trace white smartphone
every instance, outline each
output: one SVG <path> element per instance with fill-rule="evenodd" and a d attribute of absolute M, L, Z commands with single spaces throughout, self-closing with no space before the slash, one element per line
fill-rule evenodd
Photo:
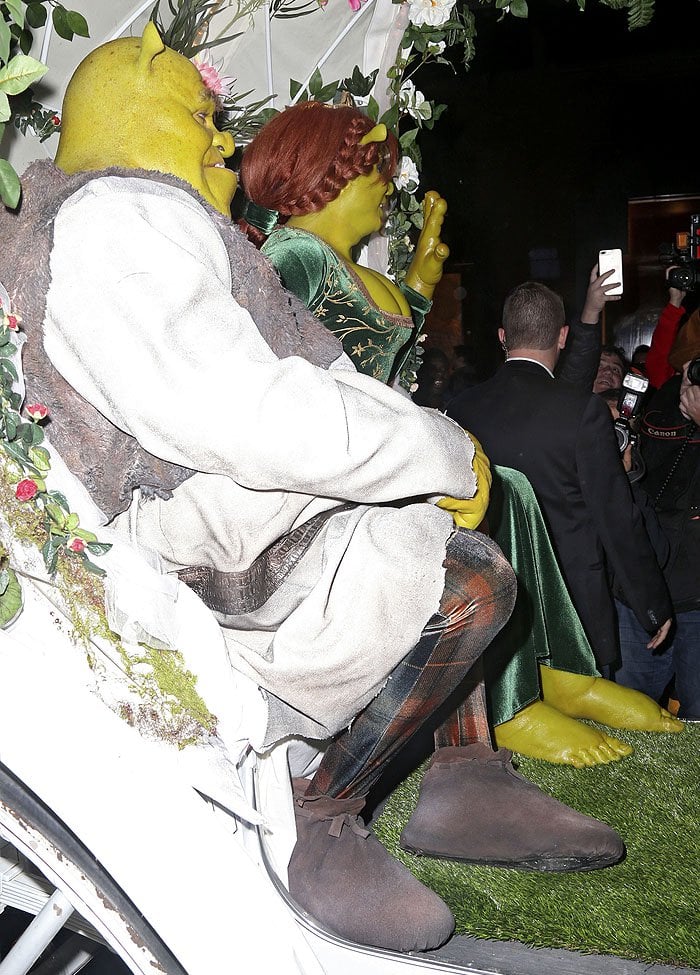
<path fill-rule="evenodd" d="M 618 287 L 608 290 L 606 293 L 613 296 L 623 294 L 623 281 L 622 252 L 620 248 L 599 250 L 598 269 L 599 276 L 612 269 L 615 273 L 606 280 L 606 284 L 611 283 L 616 283 Z"/>

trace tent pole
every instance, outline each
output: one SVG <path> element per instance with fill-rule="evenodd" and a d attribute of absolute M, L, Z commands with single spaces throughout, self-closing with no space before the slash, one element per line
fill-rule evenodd
<path fill-rule="evenodd" d="M 374 5 L 374 0 L 368 0 L 368 2 L 357 12 L 343 29 L 323 55 L 319 60 L 302 84 L 296 95 L 290 102 L 290 106 L 296 104 L 302 94 L 307 87 L 315 71 L 321 68 L 344 38 L 358 22 Z"/>

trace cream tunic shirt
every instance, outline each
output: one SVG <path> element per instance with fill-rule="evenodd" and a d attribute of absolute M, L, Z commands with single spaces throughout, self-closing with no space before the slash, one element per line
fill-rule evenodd
<path fill-rule="evenodd" d="M 272 542 L 318 513 L 353 501 L 357 506 L 330 516 L 303 559 L 269 601 L 225 630 L 231 663 L 270 693 L 269 743 L 288 733 L 324 736 L 338 732 L 375 695 L 393 667 L 417 641 L 424 624 L 438 608 L 443 585 L 445 545 L 454 528 L 451 516 L 426 500 L 444 495 L 468 498 L 475 493 L 471 443 L 459 426 L 439 412 L 426 410 L 369 377 L 356 373 L 344 354 L 326 371 L 298 357 L 278 358 L 262 338 L 249 314 L 231 296 L 231 273 L 224 243 L 203 206 L 180 189 L 137 178 L 99 177 L 64 203 L 56 219 L 44 332 L 44 347 L 54 365 L 79 393 L 153 455 L 198 471 L 166 500 L 134 498 L 131 507 L 112 526 L 139 545 L 158 553 L 169 570 L 204 564 L 226 572 L 244 570 Z"/>

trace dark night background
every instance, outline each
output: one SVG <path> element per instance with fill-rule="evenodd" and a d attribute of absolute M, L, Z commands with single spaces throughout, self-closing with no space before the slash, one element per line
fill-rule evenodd
<path fill-rule="evenodd" d="M 423 160 L 421 189 L 438 188 L 450 205 L 443 236 L 452 249 L 448 270 L 460 271 L 466 294 L 461 315 L 468 339 L 473 338 L 480 373 L 491 372 L 497 357 L 494 336 L 505 294 L 520 281 L 534 277 L 527 252 L 536 248 L 556 248 L 562 274 L 548 283 L 563 295 L 570 317 L 580 310 L 590 270 L 601 247 L 628 247 L 628 202 L 629 198 L 700 193 L 700 158 L 697 147 L 700 10 L 699 0 L 658 0 L 652 24 L 629 32 L 625 11 L 610 9 L 593 0 L 580 13 L 574 0 L 531 0 L 528 19 L 518 19 L 472 3 L 477 22 L 476 55 L 469 70 L 429 64 L 413 78 L 426 97 L 449 106 L 433 129 L 421 132 Z M 622 302 L 607 307 L 609 334 L 620 316 L 635 311 L 633 288 Z M 659 270 L 659 305 L 665 302 L 663 271 Z M 659 228 L 659 243 L 667 238 L 666 228 Z M 685 218 L 676 230 L 688 230 Z"/>

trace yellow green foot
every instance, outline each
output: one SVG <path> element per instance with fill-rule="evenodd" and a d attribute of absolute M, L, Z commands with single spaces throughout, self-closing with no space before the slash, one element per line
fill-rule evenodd
<path fill-rule="evenodd" d="M 684 727 L 683 722 L 677 719 L 645 694 L 599 677 L 569 673 L 545 666 L 540 666 L 540 671 L 544 701 L 561 712 L 573 718 L 586 718 L 612 727 L 633 730 L 659 732 L 681 732 Z"/>
<path fill-rule="evenodd" d="M 632 752 L 632 747 L 608 735 L 602 731 L 581 723 L 540 700 L 530 704 L 508 721 L 496 726 L 494 730 L 497 745 L 527 756 L 558 764 L 570 764 L 578 769 L 616 761 Z"/>

